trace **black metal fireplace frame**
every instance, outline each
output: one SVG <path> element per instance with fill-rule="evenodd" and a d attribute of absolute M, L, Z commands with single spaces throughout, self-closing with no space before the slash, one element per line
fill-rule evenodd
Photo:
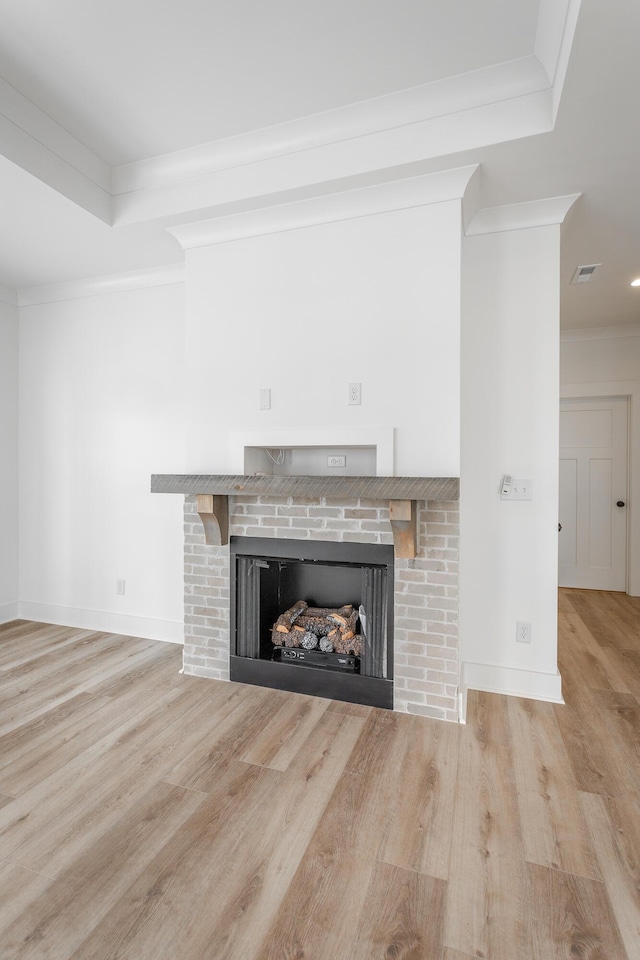
<path fill-rule="evenodd" d="M 394 601 L 394 550 L 392 546 L 355 542 L 303 540 L 245 537 L 230 537 L 230 680 L 388 709 L 393 709 L 393 623 Z M 387 677 L 378 677 L 320 669 L 301 663 L 280 662 L 238 654 L 237 642 L 238 628 L 237 564 L 242 557 L 307 561 L 326 565 L 339 564 L 354 564 L 361 567 L 386 568 L 387 612 Z M 336 546 L 340 546 L 340 558 L 336 561 Z"/>

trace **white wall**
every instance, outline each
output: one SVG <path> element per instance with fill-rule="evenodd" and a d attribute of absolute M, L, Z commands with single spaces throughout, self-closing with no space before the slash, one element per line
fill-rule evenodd
<path fill-rule="evenodd" d="M 628 507 L 629 537 L 628 590 L 631 595 L 640 596 L 640 502 L 635 504 L 635 495 L 640 489 L 640 374 L 640 324 L 626 327 L 566 331 L 562 336 L 560 374 L 562 397 L 628 397 L 630 405 L 630 457 Z"/>
<path fill-rule="evenodd" d="M 228 438 L 233 431 L 367 428 L 396 428 L 396 475 L 458 476 L 459 470 L 459 342 L 461 226 L 459 201 L 455 200 L 187 250 L 187 361 L 190 416 L 188 430 L 187 467 L 189 472 L 233 472 Z M 362 405 L 347 406 L 347 383 L 362 382 Z M 272 388 L 272 410 L 258 411 L 259 387 Z"/>
<path fill-rule="evenodd" d="M 559 300 L 559 226 L 546 226 L 465 238 L 463 251 L 462 348 L 460 637 L 464 682 L 475 688 L 558 700 L 560 689 L 557 667 L 557 563 Z M 506 473 L 534 481 L 532 502 L 503 502 L 499 496 L 501 477 Z M 532 644 L 516 643 L 516 621 L 532 622 Z"/>
<path fill-rule="evenodd" d="M 183 375 L 184 351 L 184 287 L 177 284 L 21 308 L 20 330 L 20 611 L 25 618 L 173 640 L 182 640 L 182 504 L 179 498 L 149 494 L 151 473 L 184 472 Z M 115 579 L 126 580 L 126 595 L 116 596 Z"/>
<path fill-rule="evenodd" d="M 9 621 L 18 617 L 18 389 L 18 311 L 16 307 L 0 301 L 0 623 Z"/>

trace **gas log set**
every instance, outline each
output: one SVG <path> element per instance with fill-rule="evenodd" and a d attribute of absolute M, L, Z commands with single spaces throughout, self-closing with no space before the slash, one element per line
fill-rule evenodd
<path fill-rule="evenodd" d="M 337 608 L 322 608 L 309 606 L 305 600 L 299 600 L 289 609 L 280 615 L 273 626 L 271 638 L 275 648 L 301 648 L 307 651 L 316 651 L 321 654 L 329 655 L 333 653 L 361 657 L 363 650 L 363 635 L 357 632 L 359 621 L 359 612 L 350 604 Z"/>

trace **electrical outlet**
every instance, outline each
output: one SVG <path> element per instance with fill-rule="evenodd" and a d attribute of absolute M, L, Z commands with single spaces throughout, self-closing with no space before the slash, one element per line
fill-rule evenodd
<path fill-rule="evenodd" d="M 270 388 L 259 388 L 259 410 L 267 410 L 271 409 L 271 392 Z"/>
<path fill-rule="evenodd" d="M 532 635 L 532 625 L 530 622 L 518 621 L 516 625 L 516 641 L 522 643 L 531 643 Z"/>
<path fill-rule="evenodd" d="M 346 455 L 339 455 L 337 456 L 328 456 L 327 461 L 328 467 L 333 467 L 344 468 L 346 465 Z"/>
<path fill-rule="evenodd" d="M 125 595 L 126 581 L 123 579 L 116 579 L 116 595 Z"/>
<path fill-rule="evenodd" d="M 350 383 L 348 387 L 348 405 L 361 405 L 361 383 Z"/>
<path fill-rule="evenodd" d="M 503 484 L 501 495 L 501 499 L 506 500 L 516 500 L 520 501 L 527 500 L 532 500 L 532 479 L 522 479 L 510 478 L 510 484 Z M 506 493 L 503 491 L 507 489 Z"/>

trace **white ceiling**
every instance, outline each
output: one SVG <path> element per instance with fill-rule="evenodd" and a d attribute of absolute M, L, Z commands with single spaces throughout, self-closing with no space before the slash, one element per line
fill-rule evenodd
<path fill-rule="evenodd" d="M 482 207 L 577 193 L 582 194 L 563 229 L 561 325 L 579 327 L 640 322 L 640 292 L 628 284 L 640 271 L 640 202 L 636 183 L 640 162 L 640 132 L 634 103 L 640 80 L 637 38 L 640 32 L 640 4 L 632 0 L 582 0 L 555 127 L 545 120 L 534 53 L 548 70 L 553 58 L 545 50 L 538 22 L 577 0 L 323 0 L 219 3 L 212 0 L 56 0 L 0 0 L 0 76 L 6 81 L 0 93 L 0 285 L 14 289 L 141 269 L 180 261 L 183 252 L 164 227 L 270 202 L 289 189 L 324 190 L 333 180 L 397 167 L 399 176 L 480 162 Z M 339 145 L 351 137 L 389 129 L 399 109 L 412 147 L 400 152 L 392 130 L 368 168 L 325 162 L 323 175 L 302 174 L 300 165 L 330 142 Z M 523 120 L 519 133 L 486 135 L 477 119 L 466 129 L 460 118 L 475 96 L 488 92 L 496 110 L 514 102 Z M 590 285 L 577 287 L 567 284 L 578 263 L 603 263 Z M 446 102 L 448 115 L 459 120 L 458 134 L 446 139 L 436 105 Z M 424 129 L 411 112 L 417 102 L 432 118 Z M 288 152 L 279 170 L 289 170 L 287 181 L 270 158 Z M 439 86 L 438 79 L 461 76 L 462 80 Z M 370 101 L 350 111 L 349 104 Z"/>

